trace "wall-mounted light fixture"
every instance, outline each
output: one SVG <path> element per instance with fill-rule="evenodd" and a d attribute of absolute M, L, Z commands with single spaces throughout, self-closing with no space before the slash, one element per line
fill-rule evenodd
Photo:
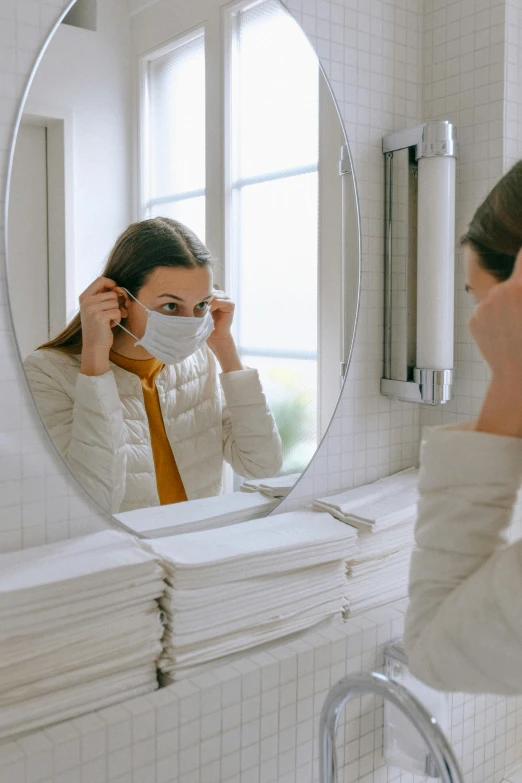
<path fill-rule="evenodd" d="M 384 326 L 384 377 L 381 382 L 381 393 L 401 400 L 434 405 L 449 402 L 453 394 L 454 301 L 456 127 L 448 121 L 434 121 L 411 129 L 390 134 L 383 139 L 383 153 L 385 157 L 385 299 Z"/>

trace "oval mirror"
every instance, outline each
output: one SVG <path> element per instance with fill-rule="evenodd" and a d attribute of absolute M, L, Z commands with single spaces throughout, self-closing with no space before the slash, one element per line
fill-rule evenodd
<path fill-rule="evenodd" d="M 359 290 L 359 231 L 356 193 L 342 123 L 319 61 L 302 29 L 278 0 L 226 3 L 221 1 L 79 0 L 71 5 L 46 45 L 22 110 L 12 158 L 7 247 L 9 297 L 18 345 L 34 400 L 52 441 L 74 476 L 102 509 L 117 515 L 167 505 L 174 520 L 191 502 L 227 496 L 232 502 L 266 484 L 263 500 L 249 507 L 249 515 L 267 513 L 291 488 L 307 466 L 326 431 L 338 398 L 354 331 Z"/>

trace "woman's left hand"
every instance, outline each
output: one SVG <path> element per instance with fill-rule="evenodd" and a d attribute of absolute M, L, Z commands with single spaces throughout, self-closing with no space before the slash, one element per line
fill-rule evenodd
<path fill-rule="evenodd" d="M 216 357 L 223 373 L 244 370 L 231 331 L 231 327 L 233 320 L 235 305 L 227 295 L 222 290 L 215 290 L 213 299 L 210 304 L 210 311 L 214 320 L 214 330 L 207 341 L 208 346 Z"/>
<path fill-rule="evenodd" d="M 231 300 L 222 290 L 215 290 L 213 299 L 210 304 L 210 309 L 214 322 L 214 330 L 210 336 L 209 341 L 213 342 L 217 340 L 231 338 L 231 327 L 233 320 L 235 308 L 235 304 Z"/>

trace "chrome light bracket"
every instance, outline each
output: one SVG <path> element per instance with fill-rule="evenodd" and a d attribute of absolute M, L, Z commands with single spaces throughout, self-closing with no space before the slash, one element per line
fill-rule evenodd
<path fill-rule="evenodd" d="M 454 368 L 443 369 L 419 368 L 415 366 L 415 338 L 411 327 L 407 347 L 401 346 L 403 358 L 395 360 L 392 324 L 392 300 L 393 252 L 392 223 L 393 163 L 394 153 L 404 150 L 408 151 L 411 178 L 409 187 L 416 188 L 416 162 L 422 157 L 447 156 L 457 157 L 456 127 L 448 121 L 435 121 L 392 133 L 383 138 L 382 150 L 385 158 L 385 243 L 384 266 L 385 291 L 384 312 L 384 370 L 380 388 L 381 394 L 403 401 L 432 405 L 446 404 L 454 397 Z M 410 257 L 413 267 L 416 268 L 416 252 L 414 245 L 410 245 Z M 416 228 L 416 213 L 411 221 Z"/>

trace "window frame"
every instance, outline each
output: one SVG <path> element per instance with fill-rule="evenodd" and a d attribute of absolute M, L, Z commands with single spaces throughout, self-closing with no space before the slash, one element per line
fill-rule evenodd
<path fill-rule="evenodd" d="M 148 150 L 150 145 L 149 86 L 149 77 L 148 72 L 150 63 L 201 37 L 205 40 L 205 27 L 200 24 L 166 41 L 154 49 L 144 53 L 138 58 L 139 79 L 138 122 L 138 173 L 137 177 L 138 183 L 138 219 L 144 219 L 147 215 L 151 200 L 149 192 L 150 182 L 150 164 L 148 160 Z M 169 201 L 165 199 L 165 203 L 173 203 L 174 198 Z M 206 198 L 206 187 L 202 193 Z"/>
<path fill-rule="evenodd" d="M 203 34 L 205 41 L 206 179 L 206 244 L 212 254 L 220 260 L 215 269 L 215 283 L 227 291 L 234 291 L 233 270 L 226 260 L 234 249 L 235 235 L 233 228 L 233 181 L 231 143 L 233 94 L 232 73 L 234 53 L 232 45 L 237 15 L 246 7 L 261 4 L 265 0 L 235 0 L 221 3 L 217 9 L 215 0 L 196 0 L 184 20 L 194 22 L 166 40 L 139 55 L 137 158 L 137 220 L 143 217 L 147 202 L 147 177 L 148 119 L 146 115 L 148 62 Z M 342 381 L 340 369 L 343 360 L 342 276 L 341 179 L 338 169 L 340 147 L 346 143 L 342 123 L 321 65 L 318 60 L 319 80 L 319 240 L 317 289 L 318 301 L 317 372 L 317 445 L 325 434 L 338 400 Z M 335 200 L 339 206 L 334 217 L 330 208 Z M 327 205 L 322 199 L 325 192 L 330 194 Z M 323 109 L 329 107 L 327 121 L 323 115 Z M 289 13 L 282 3 L 281 8 Z"/>

